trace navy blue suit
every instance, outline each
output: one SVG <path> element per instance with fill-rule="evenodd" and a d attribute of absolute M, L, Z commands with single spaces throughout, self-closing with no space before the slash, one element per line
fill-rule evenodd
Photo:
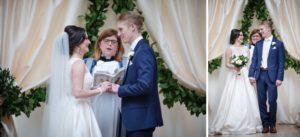
<path fill-rule="evenodd" d="M 127 131 L 142 131 L 146 129 L 151 129 L 153 133 L 153 131 L 156 126 L 162 126 L 163 124 L 159 99 L 158 93 L 157 72 L 157 65 L 155 56 L 153 51 L 145 40 L 141 39 L 137 44 L 134 50 L 134 55 L 131 60 L 128 67 L 123 84 L 119 87 L 118 92 L 119 97 L 122 97 L 122 106 L 121 110 L 122 116 L 122 121 Z"/>
<path fill-rule="evenodd" d="M 271 43 L 275 43 L 276 44 L 271 44 L 267 61 L 267 70 L 265 70 L 261 68 L 261 64 L 263 52 L 263 44 L 264 40 L 258 41 L 255 46 L 252 59 L 252 62 L 250 66 L 249 73 L 249 77 L 254 77 L 256 80 L 258 99 L 260 114 L 263 126 L 266 127 L 274 127 L 276 124 L 277 101 L 277 91 L 276 80 L 280 80 L 283 81 L 284 75 L 284 69 L 285 57 L 284 44 L 280 41 L 274 37 Z M 268 97 L 269 107 L 269 112 L 267 112 L 267 108 L 266 103 Z"/>

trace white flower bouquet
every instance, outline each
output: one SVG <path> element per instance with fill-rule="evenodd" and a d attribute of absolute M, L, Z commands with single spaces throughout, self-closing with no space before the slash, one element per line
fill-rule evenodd
<path fill-rule="evenodd" d="M 237 55 L 233 55 L 231 58 L 231 65 L 232 63 L 235 67 L 240 68 L 244 66 L 244 64 L 245 66 L 247 62 L 248 64 L 249 58 L 247 56 L 241 55 L 235 56 Z M 237 74 L 240 75 L 240 72 Z"/>

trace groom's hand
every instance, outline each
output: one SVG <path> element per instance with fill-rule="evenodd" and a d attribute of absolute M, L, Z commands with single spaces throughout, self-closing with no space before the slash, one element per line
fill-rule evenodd
<path fill-rule="evenodd" d="M 118 93 L 118 89 L 120 85 L 116 84 L 112 84 L 111 92 Z"/>
<path fill-rule="evenodd" d="M 276 80 L 276 86 L 280 86 L 282 83 L 282 81 L 280 80 Z"/>
<path fill-rule="evenodd" d="M 257 82 L 256 81 L 255 78 L 250 77 L 249 80 L 252 86 L 253 85 Z"/>

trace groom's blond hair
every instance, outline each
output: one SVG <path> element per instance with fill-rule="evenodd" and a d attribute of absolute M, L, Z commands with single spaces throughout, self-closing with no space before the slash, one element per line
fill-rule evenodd
<path fill-rule="evenodd" d="M 273 27 L 273 22 L 271 21 L 263 21 L 262 20 L 261 25 L 265 25 L 269 26 L 269 27 L 272 31 Z"/>
<path fill-rule="evenodd" d="M 137 26 L 138 31 L 141 32 L 142 30 L 144 19 L 144 17 L 135 12 L 131 11 L 126 12 L 122 13 L 118 16 L 117 21 L 126 21 L 130 23 L 132 23 Z"/>

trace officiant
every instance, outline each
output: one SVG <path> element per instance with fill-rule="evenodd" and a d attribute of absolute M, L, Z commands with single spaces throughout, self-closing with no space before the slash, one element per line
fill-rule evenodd
<path fill-rule="evenodd" d="M 123 61 L 124 48 L 118 35 L 117 31 L 113 29 L 106 29 L 101 32 L 96 42 L 94 49 L 94 53 L 93 58 L 88 58 L 84 60 L 88 68 L 92 75 L 98 71 L 105 71 L 111 74 L 115 73 L 117 69 L 121 68 L 127 64 Z M 97 121 L 103 137 L 117 137 L 121 136 L 121 132 L 120 113 L 121 98 L 119 98 L 117 94 L 110 92 L 105 92 L 101 95 L 95 96 L 91 98 L 91 105 L 95 114 Z"/>

